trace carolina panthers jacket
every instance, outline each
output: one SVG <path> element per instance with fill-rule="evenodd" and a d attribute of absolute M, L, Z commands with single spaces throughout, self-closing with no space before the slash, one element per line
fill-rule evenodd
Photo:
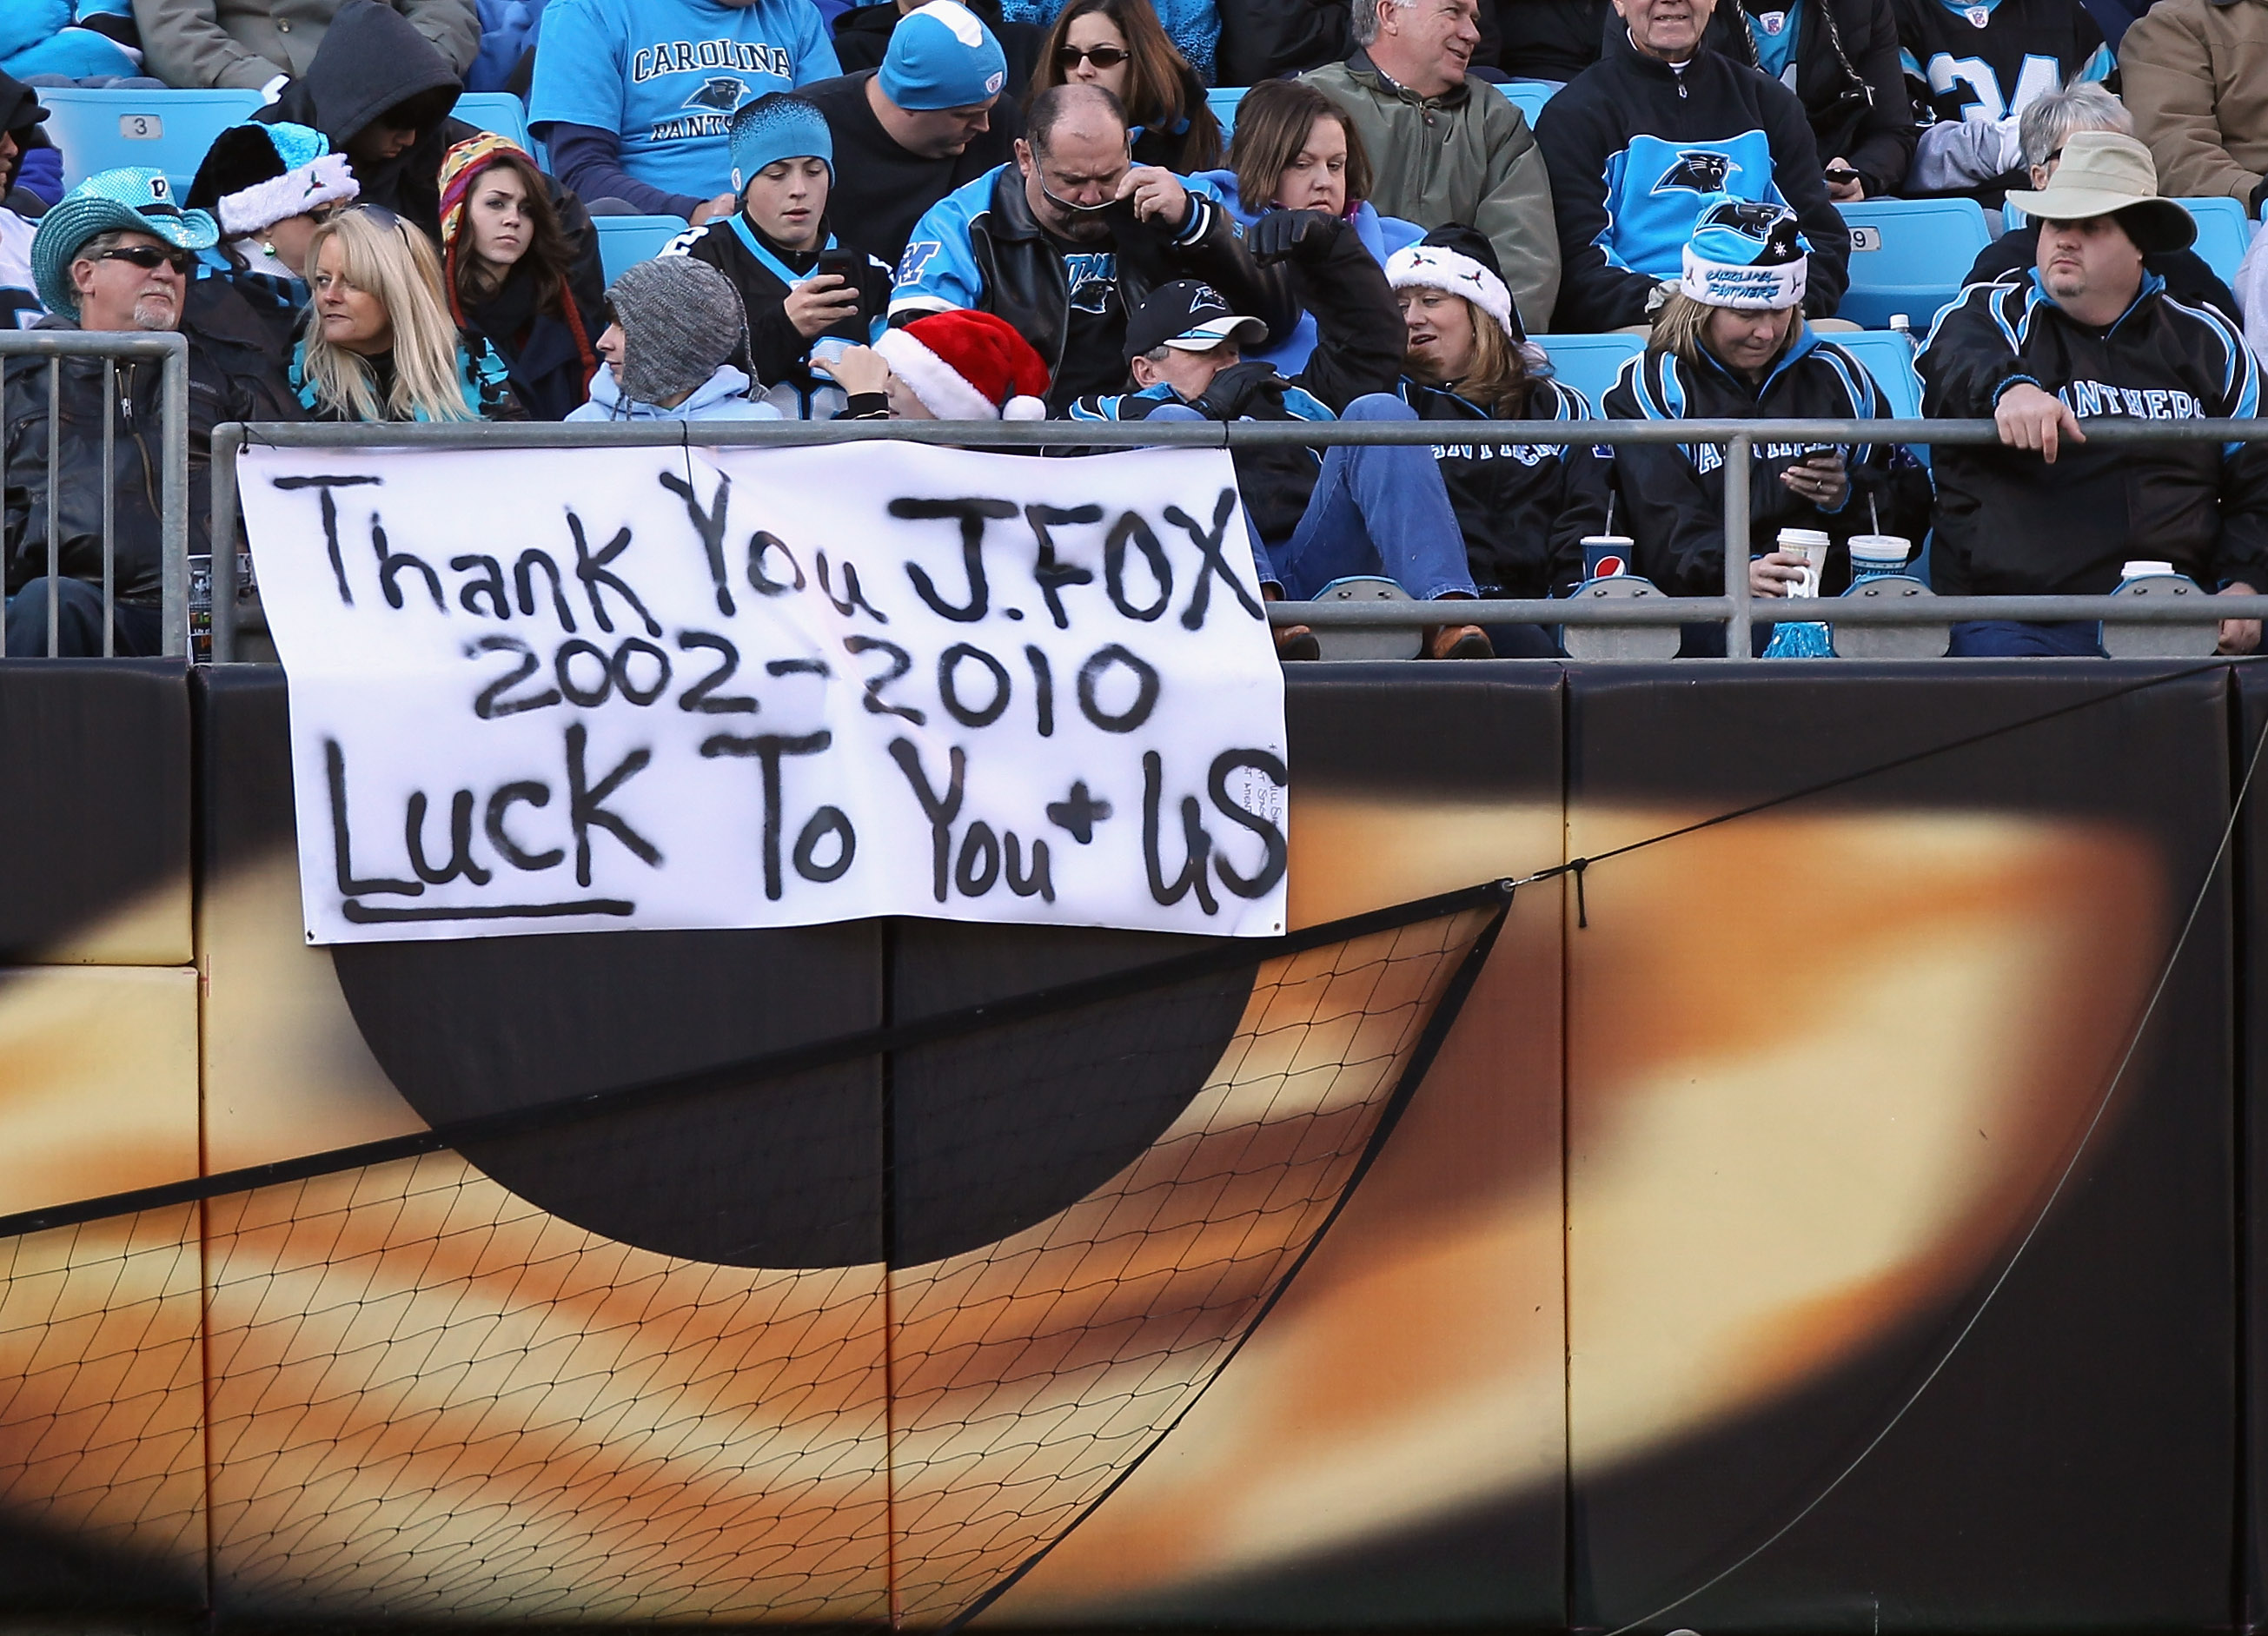
<path fill-rule="evenodd" d="M 1861 362 L 1807 327 L 1759 387 L 1727 369 L 1704 350 L 1697 364 L 1653 349 L 1627 362 L 1603 402 L 1609 420 L 1878 419 L 1887 416 L 1881 394 Z M 1752 445 L 1749 474 L 1752 555 L 1770 552 L 1783 527 L 1824 530 L 1834 542 L 1823 581 L 1831 593 L 1848 581 L 1845 542 L 1851 534 L 1870 532 L 1877 511 L 1888 533 L 1896 531 L 1913 492 L 1927 481 L 1898 446 L 1808 441 Z M 1637 571 L 1672 595 L 1722 595 L 1724 588 L 1724 452 L 1714 444 L 1622 446 L 1614 462 L 1618 517 L 1633 540 Z M 1813 453 L 1839 450 L 1851 480 L 1843 505 L 1829 512 L 1802 498 L 1780 480 L 1780 474 Z"/>
<path fill-rule="evenodd" d="M 992 313 L 1011 323 L 1032 343 L 1050 371 L 1049 409 L 1058 415 L 1075 396 L 1108 389 L 1116 380 L 1064 380 L 1064 350 L 1073 303 L 1105 299 L 1115 284 L 1119 312 L 1131 311 L 1152 289 L 1179 278 L 1199 278 L 1212 285 L 1235 311 L 1267 322 L 1272 337 L 1287 335 L 1299 313 L 1287 279 L 1263 271 L 1246 251 L 1232 218 L 1208 183 L 1182 177 L 1192 207 L 1177 231 L 1139 221 L 1130 208 L 1112 213 L 1113 236 L 1089 249 L 1066 250 L 1041 226 L 1031 212 L 1020 173 L 1012 161 L 957 189 L 932 206 L 917 225 L 897 269 L 889 316 L 895 325 L 936 312 L 963 307 Z"/>
<path fill-rule="evenodd" d="M 1394 390 L 1403 353 L 1407 330 L 1382 269 L 1353 227 L 1342 219 L 1335 225 L 1330 243 L 1305 259 L 1291 262 L 1296 288 L 1316 322 L 1319 338 L 1304 367 L 1288 380 L 1265 361 L 1251 359 L 1221 372 L 1204 395 L 1188 406 L 1214 420 L 1331 421 L 1359 396 Z M 1234 455 L 1240 493 L 1260 538 L 1272 546 L 1288 542 L 1304 513 L 1321 471 L 1320 458 L 1314 450 L 1291 446 L 1281 449 L 1239 449 Z M 1139 420 L 1182 400 L 1171 387 L 1161 383 L 1136 392 L 1082 396 L 1069 409 L 1071 420 Z"/>
<path fill-rule="evenodd" d="M 1648 296 L 1660 280 L 1679 276 L 1683 248 L 1703 196 L 1719 190 L 1749 200 L 1785 203 L 1796 211 L 1810 249 L 1806 311 L 1817 317 L 1832 314 L 1847 284 L 1849 232 L 1830 199 L 1808 117 L 1795 94 L 1763 73 L 1704 48 L 1680 70 L 1637 52 L 1624 30 L 1611 35 L 1602 59 L 1550 99 L 1539 117 L 1537 135 L 1549 170 L 1561 246 L 1562 279 L 1555 329 L 1602 330 L 1644 321 Z"/>
<path fill-rule="evenodd" d="M 1437 425 L 1432 450 L 1465 540 L 1470 571 L 1476 585 L 1511 597 L 1541 597 L 1570 589 L 1581 579 L 1583 537 L 1605 532 L 1612 465 L 1611 451 L 1588 445 L 1533 445 L 1477 440 L 1454 424 Z M 1403 378 L 1399 393 L 1424 421 L 1440 423 L 1485 421 L 1498 416 L 1453 391 Z M 1592 420 L 1591 406 L 1579 390 L 1546 379 L 1531 390 L 1521 419 L 1543 424 Z"/>
<path fill-rule="evenodd" d="M 2233 580 L 2268 589 L 2268 445 L 2185 442 L 2137 446 L 2064 442 L 2051 467 L 2037 454 L 1997 446 L 1939 449 L 1933 582 L 1942 593 L 2108 593 L 2127 559 L 2166 560 L 2211 590 Z M 2213 308 L 2174 300 L 2156 275 L 2146 272 L 2138 299 L 2112 324 L 2100 328 L 2075 322 L 2026 275 L 1970 288 L 1940 315 L 1917 364 L 1926 383 L 1925 412 L 1933 417 L 1990 418 L 2005 392 L 2024 381 L 2056 394 L 2084 425 L 2102 418 L 2164 420 L 2255 416 L 2259 411 L 2259 370 L 2235 324 Z"/>

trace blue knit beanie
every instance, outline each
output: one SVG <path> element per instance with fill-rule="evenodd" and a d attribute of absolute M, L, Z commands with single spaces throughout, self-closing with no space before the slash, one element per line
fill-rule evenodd
<path fill-rule="evenodd" d="M 828 164 L 831 179 L 833 150 L 831 130 L 818 107 L 790 92 L 771 92 L 747 104 L 734 113 L 727 130 L 734 191 L 738 193 L 770 164 L 791 158 L 816 157 Z"/>
<path fill-rule="evenodd" d="M 958 0 L 932 0 L 905 16 L 895 28 L 879 77 L 884 94 L 900 109 L 930 111 L 976 106 L 997 97 L 1005 87 L 1006 63 L 1003 49 L 983 21 Z"/>

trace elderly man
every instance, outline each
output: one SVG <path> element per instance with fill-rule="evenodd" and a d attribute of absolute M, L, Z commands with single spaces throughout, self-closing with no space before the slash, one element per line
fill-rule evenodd
<path fill-rule="evenodd" d="M 32 247 L 35 283 L 50 313 L 39 328 L 136 333 L 180 328 L 188 276 L 195 252 L 216 244 L 218 228 L 206 212 L 179 209 L 165 175 L 154 170 L 124 168 L 89 177 L 42 218 Z M 161 652 L 162 544 L 158 512 L 163 449 L 160 364 L 151 360 L 120 365 L 112 476 L 115 652 L 137 656 Z M 62 438 L 56 507 L 58 578 L 53 582 L 58 655 L 89 656 L 103 652 L 103 359 L 66 358 L 60 366 Z M 4 405 L 6 586 L 5 651 L 12 658 L 48 652 L 48 371 L 22 367 L 7 372 Z M 297 417 L 254 316 L 215 308 L 216 323 L 236 322 L 189 336 L 190 553 L 205 552 L 210 507 L 205 458 L 212 426 L 226 421 Z"/>
<path fill-rule="evenodd" d="M 1434 228 L 1454 223 L 1473 226 L 1490 240 L 1527 329 L 1549 328 L 1561 286 L 1562 244 L 1552 217 L 1553 198 L 1542 153 L 1523 114 L 1492 87 L 1468 80 L 1468 66 L 1479 40 L 1478 0 L 1353 0 L 1354 55 L 1302 77 L 1344 107 L 1371 159 L 1375 180 L 1369 201 L 1379 212 Z"/>
<path fill-rule="evenodd" d="M 2256 217 L 2268 200 L 2268 5 L 2262 0 L 2163 0 L 2130 26 L 2117 47 L 2122 90 L 2140 136 L 2152 149 L 2165 190 L 2176 196 L 2231 195 L 2243 202 Z"/>
<path fill-rule="evenodd" d="M 815 83 L 799 93 L 819 108 L 830 129 L 837 162 L 828 206 L 831 225 L 841 236 L 895 266 L 921 216 L 946 195 L 1010 159 L 1020 122 L 1006 86 L 1007 62 L 1000 42 L 984 21 L 958 0 L 932 0 L 903 17 L 893 30 L 881 67 Z"/>
<path fill-rule="evenodd" d="M 1787 87 L 1702 45 L 1716 0 L 1613 0 L 1624 26 L 1612 32 L 1601 60 L 1551 99 L 1540 119 L 1538 138 L 1548 163 L 1563 262 L 1563 288 L 1556 328 L 1604 331 L 1643 323 L 1668 298 L 1682 273 L 1683 251 L 1705 203 L 1720 195 L 1793 209 L 1810 248 L 1804 312 L 1812 318 L 1831 316 L 1847 284 L 1850 233 L 1832 203 L 1805 108 Z"/>
<path fill-rule="evenodd" d="M 1177 278 L 1199 278 L 1219 291 L 1238 313 L 1256 316 L 1279 336 L 1297 318 L 1285 280 L 1262 275 L 1211 185 L 1152 166 L 1133 166 L 1123 110 L 1114 95 L 1095 86 L 1074 83 L 1051 88 L 1034 101 L 1013 162 L 971 181 L 940 201 L 917 225 L 899 268 L 889 315 L 894 324 L 956 307 L 990 312 L 1007 321 L 1031 343 L 1050 371 L 1049 410 L 1057 415 L 1080 395 L 1111 390 L 1124 378 L 1128 314 L 1151 290 Z"/>
<path fill-rule="evenodd" d="M 1953 594 L 2102 593 L 2114 589 L 2127 558 L 2161 559 L 2208 588 L 2242 595 L 2268 582 L 2268 446 L 2200 441 L 2111 446 L 2087 440 L 2086 424 L 2106 417 L 2164 420 L 2251 417 L 2259 413 L 2258 371 L 2232 320 L 2172 299 L 2143 257 L 2186 247 L 2195 225 L 2179 204 L 2159 197 L 2150 151 L 2134 136 L 2086 131 L 2071 137 L 2046 188 L 2008 198 L 2041 225 L 2036 271 L 1970 289 L 1940 316 L 1918 361 L 1932 417 L 1995 419 L 2003 447 L 1939 449 L 1933 575 L 1937 590 Z M 1954 627 L 1955 656 L 2095 653 L 2098 627 L 1987 622 Z M 2223 652 L 2249 652 L 2259 645 L 2258 623 L 2228 621 L 2220 629 Z"/>

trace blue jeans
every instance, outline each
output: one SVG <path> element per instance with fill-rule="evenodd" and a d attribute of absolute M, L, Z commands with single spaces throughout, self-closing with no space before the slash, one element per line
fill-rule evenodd
<path fill-rule="evenodd" d="M 2012 621 L 1960 622 L 1952 626 L 1948 657 L 2102 657 L 2100 624 L 2091 622 L 2027 623 Z"/>
<path fill-rule="evenodd" d="M 1383 575 L 1421 601 L 1475 591 L 1462 533 L 1432 451 L 1422 446 L 1341 446 L 1326 450 L 1316 485 L 1292 539 L 1278 555 L 1278 576 L 1289 597 L 1308 601 L 1335 579 L 1357 575 Z M 1395 397 L 1376 393 L 1356 399 L 1340 418 L 1349 421 L 1416 420 L 1416 412 Z"/>
<path fill-rule="evenodd" d="M 66 577 L 56 578 L 57 657 L 99 657 L 103 653 L 100 585 Z M 31 581 L 6 603 L 4 653 L 11 658 L 45 657 L 48 653 L 48 578 L 42 576 Z M 114 603 L 114 652 L 122 657 L 154 657 L 161 652 L 163 619 L 159 610 Z"/>

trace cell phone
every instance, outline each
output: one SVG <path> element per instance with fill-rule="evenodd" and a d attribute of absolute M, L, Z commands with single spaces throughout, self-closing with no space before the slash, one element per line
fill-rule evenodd
<path fill-rule="evenodd" d="M 1839 185 L 1857 182 L 1860 180 L 1859 173 L 1851 168 L 1829 166 L 1823 170 L 1823 176 L 1830 181 Z"/>
<path fill-rule="evenodd" d="M 842 248 L 823 249 L 818 256 L 816 272 L 821 276 L 836 276 L 855 289 L 861 257 L 857 251 Z"/>

